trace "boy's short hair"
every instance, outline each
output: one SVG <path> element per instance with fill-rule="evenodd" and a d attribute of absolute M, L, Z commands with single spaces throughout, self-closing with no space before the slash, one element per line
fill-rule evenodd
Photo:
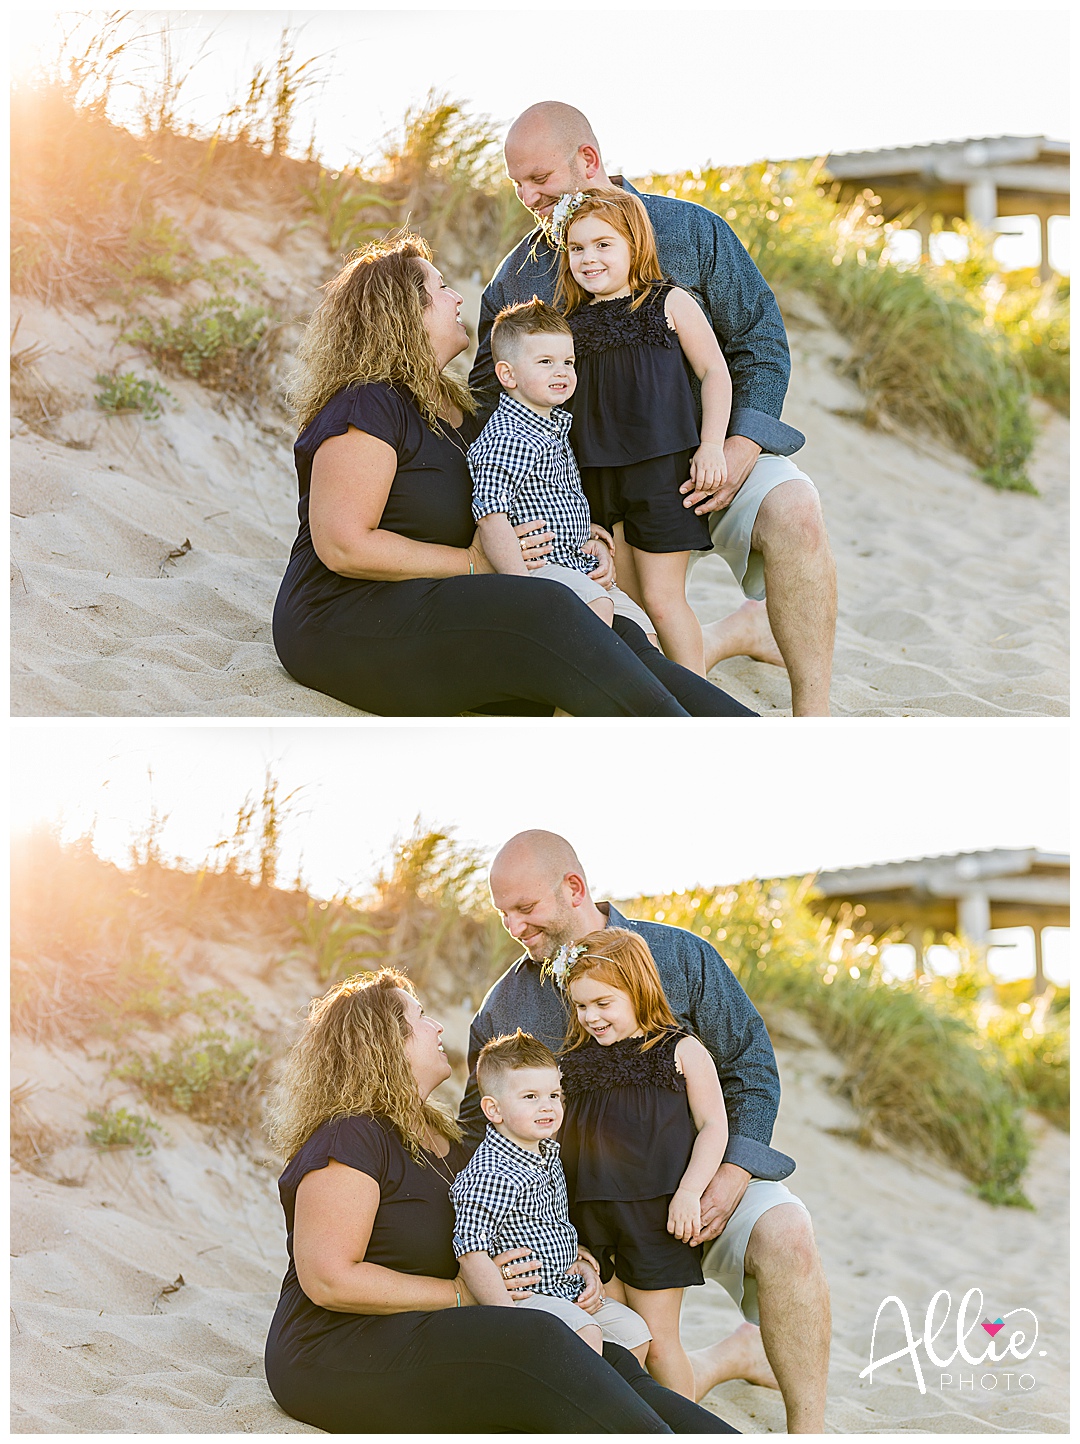
<path fill-rule="evenodd" d="M 573 336 L 568 321 L 555 308 L 534 295 L 531 300 L 503 308 L 494 319 L 490 335 L 491 354 L 494 362 L 511 361 L 522 337 L 533 335 L 546 334 Z"/>
<path fill-rule="evenodd" d="M 514 1034 L 503 1035 L 487 1042 L 479 1054 L 476 1067 L 476 1081 L 481 1096 L 491 1096 L 501 1077 L 510 1072 L 528 1068 L 548 1067 L 558 1071 L 559 1065 L 553 1053 L 538 1039 L 518 1028 Z"/>

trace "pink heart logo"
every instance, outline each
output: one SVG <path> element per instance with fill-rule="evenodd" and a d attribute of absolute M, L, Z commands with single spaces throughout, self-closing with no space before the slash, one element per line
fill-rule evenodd
<path fill-rule="evenodd" d="M 1002 1318 L 1000 1317 L 992 1323 L 985 1320 L 982 1322 L 982 1326 L 992 1338 L 1004 1327 Z"/>

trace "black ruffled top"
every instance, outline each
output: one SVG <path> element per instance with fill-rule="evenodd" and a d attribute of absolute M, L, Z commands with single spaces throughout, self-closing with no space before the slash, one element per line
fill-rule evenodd
<path fill-rule="evenodd" d="M 558 1138 L 571 1203 L 590 1201 L 641 1200 L 674 1194 L 688 1165 L 697 1134 L 688 1103 L 685 1078 L 676 1069 L 674 1052 L 685 1032 L 670 1030 L 646 1052 L 641 1051 L 642 1038 L 629 1038 L 603 1047 L 593 1040 L 559 1058 L 567 1112 Z"/>
<path fill-rule="evenodd" d="M 697 411 L 688 368 L 676 333 L 667 323 L 664 302 L 672 287 L 665 283 L 654 286 L 647 300 L 634 311 L 631 296 L 582 305 L 567 318 L 575 339 L 577 387 L 567 406 L 574 416 L 571 439 L 580 466 L 623 466 L 697 447 L 700 440 Z"/>

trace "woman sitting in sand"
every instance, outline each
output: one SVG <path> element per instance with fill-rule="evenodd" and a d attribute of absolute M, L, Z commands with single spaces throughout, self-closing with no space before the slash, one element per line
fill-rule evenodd
<path fill-rule="evenodd" d="M 661 655 L 637 625 L 623 618 L 613 632 L 571 592 L 556 583 L 495 573 L 475 536 L 466 452 L 476 432 L 470 392 L 444 368 L 469 345 L 459 312 L 462 301 L 431 263 L 427 243 L 410 236 L 360 251 L 326 287 L 299 350 L 300 373 L 293 397 L 301 430 L 295 446 L 300 528 L 274 610 L 274 643 L 283 666 L 302 684 L 379 715 L 450 715 L 468 712 L 526 715 L 629 716 L 752 715 L 718 688 Z M 524 542 L 528 559 L 542 565 L 547 540 Z"/>
<path fill-rule="evenodd" d="M 289 1161 L 279 1181 L 290 1261 L 265 1350 L 266 1377 L 274 1397 L 290 1416 L 330 1432 L 730 1433 L 730 1425 L 652 1380 L 627 1350 L 607 1344 L 602 1358 L 557 1318 L 544 1312 L 476 1306 L 454 1260 L 451 1184 L 468 1157 L 455 1122 L 429 1095 L 451 1075 L 438 1023 L 425 1014 L 405 976 L 387 970 L 339 984 L 312 1004 L 305 1030 L 289 1056 L 271 1116 L 271 1136 Z M 590 1302 L 599 1302 L 599 1282 L 581 1261 Z M 523 1292 L 511 1277 L 506 1286 L 518 1298 Z"/>

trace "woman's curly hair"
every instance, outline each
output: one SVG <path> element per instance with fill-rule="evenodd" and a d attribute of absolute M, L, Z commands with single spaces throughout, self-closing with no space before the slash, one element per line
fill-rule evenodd
<path fill-rule="evenodd" d="M 383 969 L 374 974 L 358 974 L 334 986 L 324 996 L 311 1000 L 305 1029 L 286 1058 L 275 1094 L 266 1112 L 271 1143 L 290 1160 L 323 1123 L 351 1115 L 379 1115 L 392 1122 L 409 1151 L 420 1163 L 428 1129 L 452 1141 L 462 1135 L 447 1110 L 421 1098 L 403 1045 L 411 1034 L 399 990 L 416 995 L 409 978 L 391 969 Z"/>
<path fill-rule="evenodd" d="M 297 351 L 298 374 L 288 396 L 301 432 L 333 395 L 350 385 L 380 382 L 401 386 L 411 394 L 430 427 L 437 431 L 439 414 L 452 406 L 470 414 L 476 409 L 466 384 L 440 370 L 423 322 L 423 312 L 431 304 L 420 261 L 431 261 L 431 249 L 422 237 L 406 232 L 388 240 L 374 242 L 353 253 L 336 276 L 323 286 L 323 297 L 310 318 Z"/>

